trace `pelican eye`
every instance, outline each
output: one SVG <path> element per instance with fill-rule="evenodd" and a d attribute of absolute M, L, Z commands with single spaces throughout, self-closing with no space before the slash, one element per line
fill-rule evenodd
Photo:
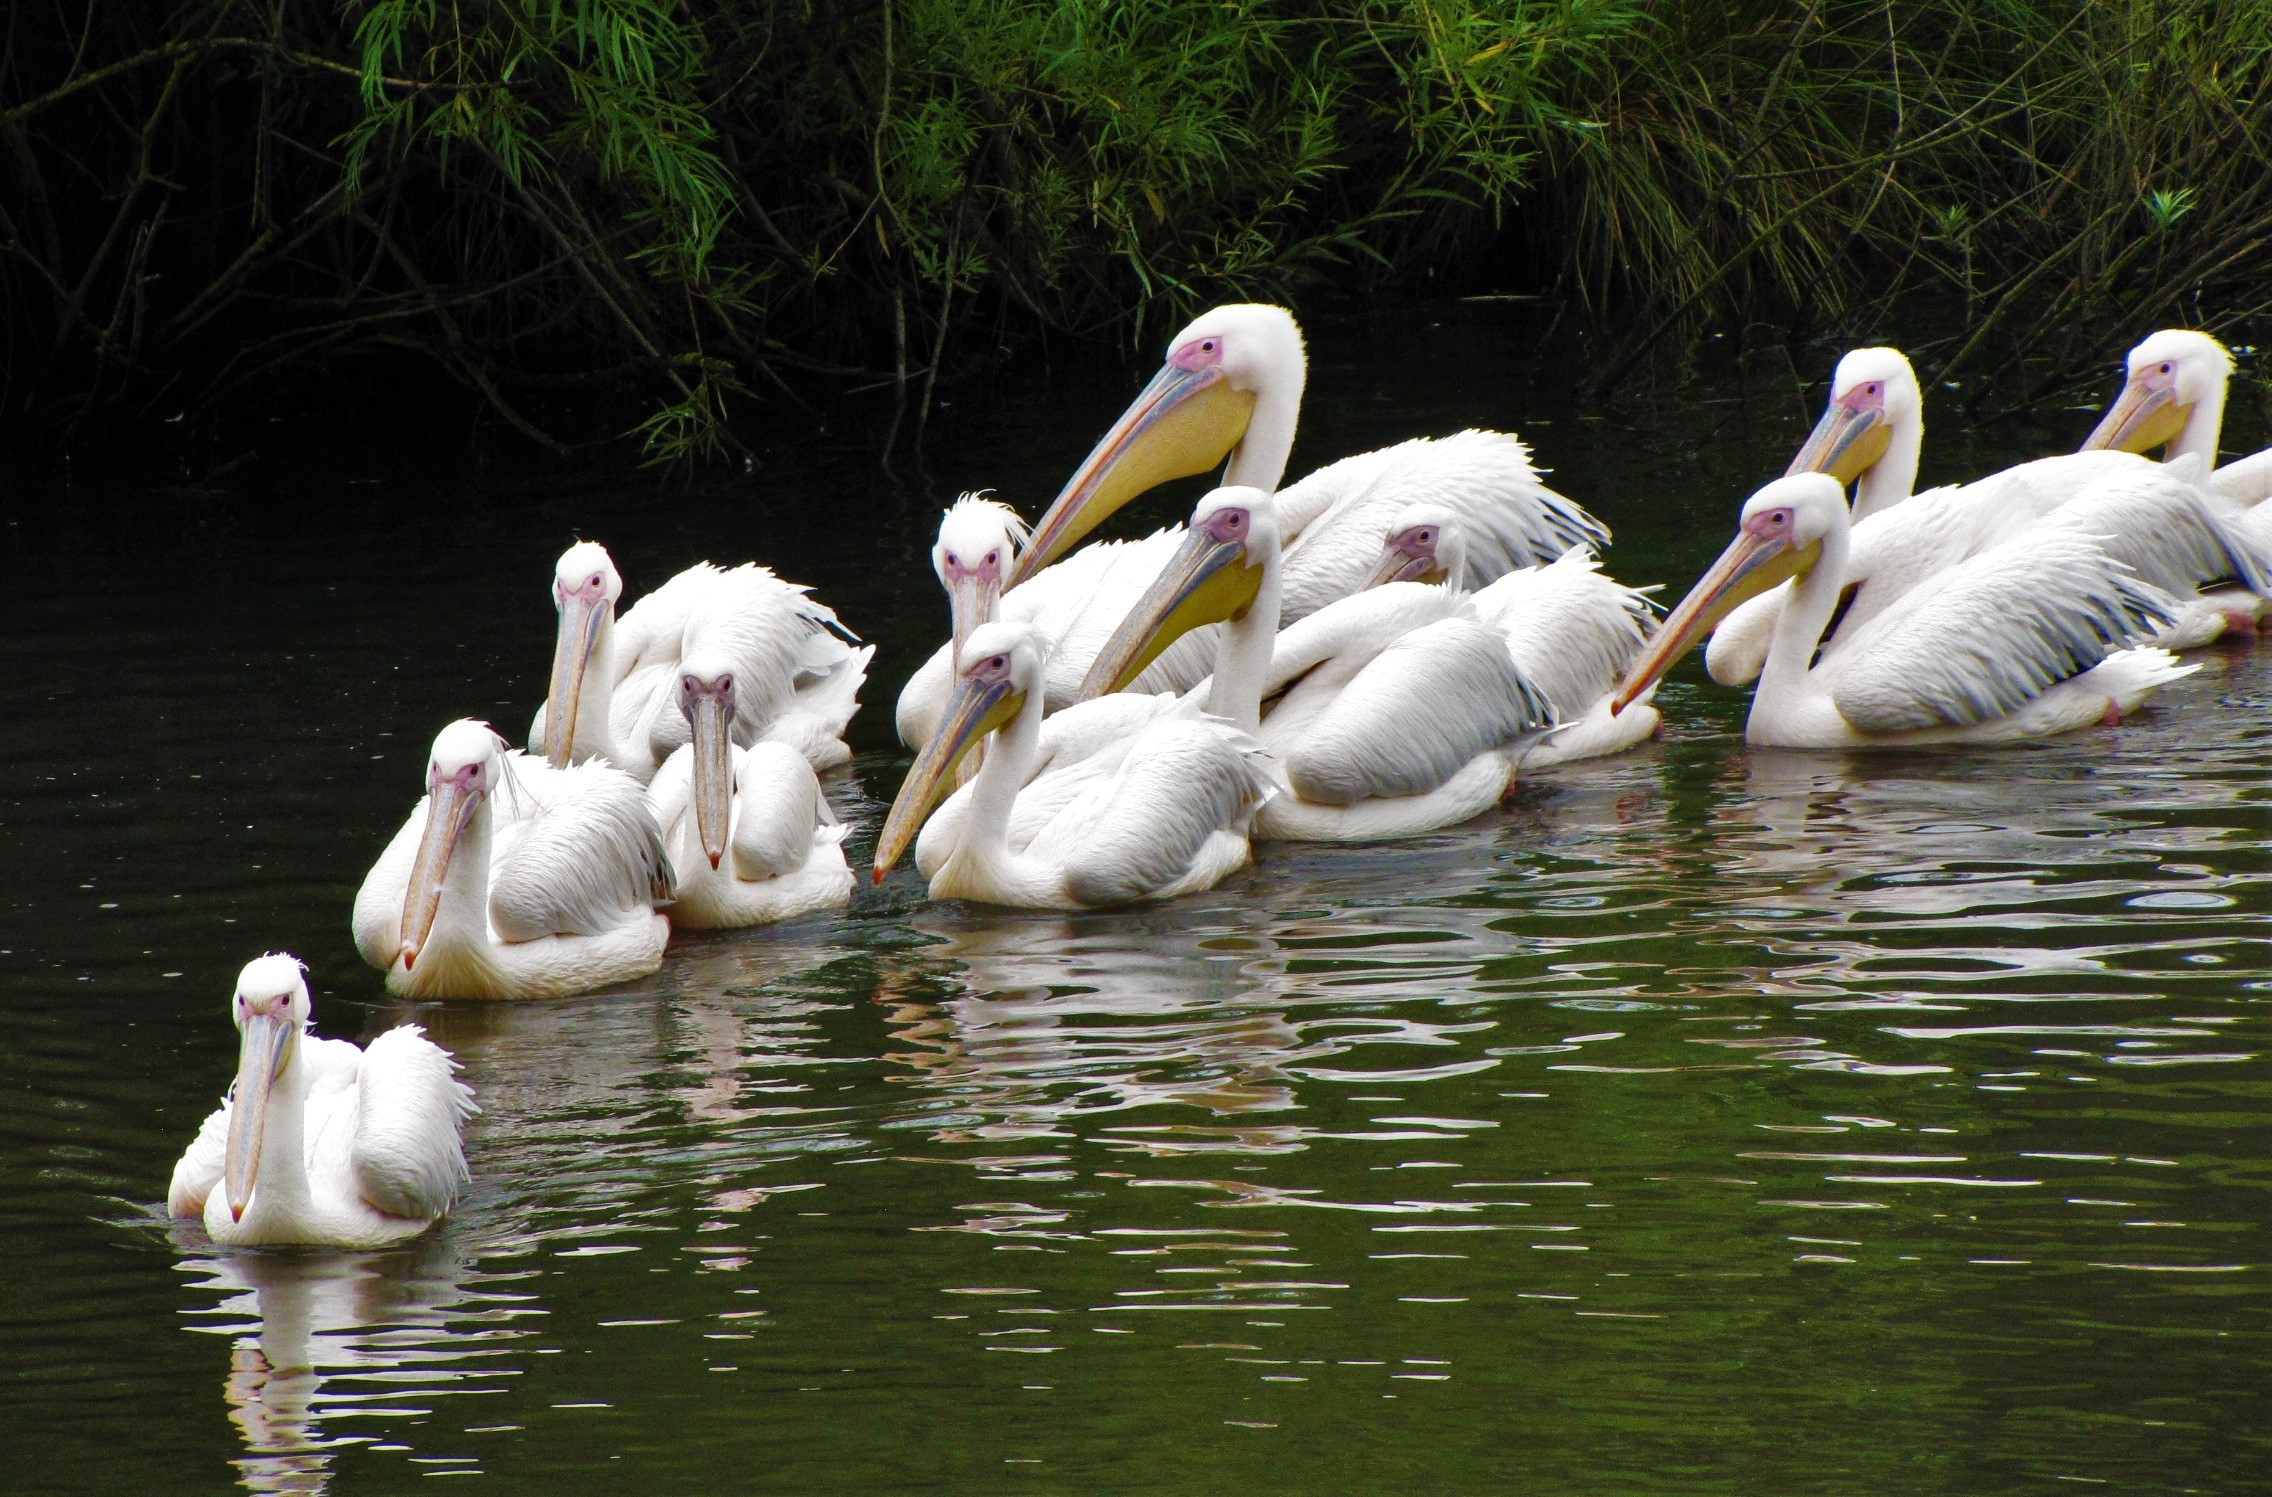
<path fill-rule="evenodd" d="M 2163 362 L 2159 367 L 2159 373 L 2168 374 L 2173 371 L 2173 364 L 2169 362 Z"/>

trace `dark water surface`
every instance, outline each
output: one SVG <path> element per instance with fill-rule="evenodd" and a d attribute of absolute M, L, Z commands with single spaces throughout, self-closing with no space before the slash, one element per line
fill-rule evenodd
<path fill-rule="evenodd" d="M 626 991 L 530 1006 L 397 1004 L 348 946 L 348 904 L 366 866 L 415 799 L 432 732 L 466 712 L 524 732 L 549 660 L 549 563 L 573 531 L 609 541 L 635 594 L 692 560 L 758 557 L 809 583 L 883 648 L 837 803 L 874 825 L 905 764 L 888 730 L 897 683 L 944 628 L 924 549 L 952 487 L 989 482 L 1033 514 L 1142 375 L 935 422 L 937 483 L 896 491 L 857 453 L 781 462 L 725 490 L 366 478 L 352 461 L 284 503 L 16 488 L 8 497 L 0 893 L 0 1490 L 399 1492 L 437 1477 L 525 1492 L 1765 1493 L 2258 1492 L 2271 1488 L 2272 984 L 2263 942 L 2272 826 L 2272 649 L 2223 648 L 2133 724 L 2021 749 L 1871 758 L 1747 750 L 1741 702 L 1686 665 L 1663 692 L 1666 739 L 1623 758 L 1537 776 L 1497 816 L 1404 846 L 1268 849 L 1252 871 L 1168 908 L 1069 919 L 927 904 L 909 872 L 835 919 L 676 943 L 661 974 Z M 312 963 L 320 1032 L 360 1038 L 412 1017 L 457 1051 L 486 1111 L 471 1128 L 472 1194 L 442 1229 L 405 1252 L 232 1255 L 157 1219 L 170 1166 L 234 1068 L 226 1002 L 239 964 L 273 946 Z M 1464 306 L 1321 335 L 1297 468 L 1418 431 L 1505 425 L 1619 531 L 1612 571 L 1681 591 L 1725 540 L 1742 494 L 1785 462 L 1820 395 L 1742 363 L 1583 418 L 1569 407 L 1574 355 L 1539 356 L 1496 309 Z M 2071 446 L 2092 418 L 2070 411 L 1987 438 L 1936 430 L 1928 478 Z"/>

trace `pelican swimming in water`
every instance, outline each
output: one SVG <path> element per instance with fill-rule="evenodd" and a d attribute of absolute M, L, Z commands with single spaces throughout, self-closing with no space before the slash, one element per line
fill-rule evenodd
<path fill-rule="evenodd" d="M 1654 706 L 1636 702 L 1621 712 L 1611 711 L 1611 698 L 1626 669 L 1641 650 L 1653 612 L 1646 589 L 1629 588 L 1604 575 L 1589 548 L 1575 545 L 1556 561 L 1507 573 L 1467 599 L 1479 620 L 1503 639 L 1517 670 L 1552 706 L 1557 726 L 1521 754 L 1519 768 L 1532 769 L 1620 752 L 1654 735 L 1660 723 Z M 1468 577 L 1463 533 L 1457 513 L 1434 500 L 1409 506 L 1392 524 L 1373 580 L 1433 583 L 1464 593 Z"/>
<path fill-rule="evenodd" d="M 1222 486 L 1277 490 L 1292 449 L 1306 377 L 1306 357 L 1299 325 L 1283 307 L 1234 303 L 1205 312 L 1173 337 L 1164 366 L 1087 457 L 1038 523 L 1007 580 L 1013 588 L 1053 564 L 1113 513 L 1150 488 L 1224 464 Z M 1543 485 L 1521 441 L 1502 433 L 1470 430 L 1442 439 L 1419 438 L 1339 460 L 1276 494 L 1284 570 L 1282 622 L 1291 625 L 1323 605 L 1360 590 L 1375 561 L 1384 525 L 1409 503 L 1432 496 L 1457 509 L 1466 528 L 1476 582 L 1486 582 L 1515 567 L 1552 560 L 1573 544 L 1605 542 L 1608 530 L 1584 510 Z"/>
<path fill-rule="evenodd" d="M 576 993 L 653 973 L 660 965 L 670 923 L 655 907 L 668 899 L 672 875 L 658 828 L 639 782 L 604 762 L 588 761 L 563 770 L 508 748 L 486 724 L 462 719 L 445 727 L 434 742 L 427 772 L 427 794 L 382 853 L 358 892 L 352 917 L 356 949 L 370 965 L 385 972 L 388 991 L 417 998 L 546 998 Z"/>
<path fill-rule="evenodd" d="M 1082 692 L 1085 699 L 1123 690 L 1161 650 L 1200 625 L 1222 622 L 1215 668 L 1203 694 L 1208 711 L 1260 739 L 1281 788 L 1257 816 L 1255 836 L 1266 839 L 1365 840 L 1414 835 L 1473 818 L 1503 795 L 1523 750 L 1554 721 L 1552 706 L 1517 668 L 1505 640 L 1480 620 L 1466 595 L 1418 582 L 1387 582 L 1325 606 L 1280 632 L 1281 556 L 1272 496 L 1257 489 L 1226 486 L 1201 500 L 1178 552 L 1096 658 Z M 1381 565 L 1378 540 L 1369 572 Z"/>
<path fill-rule="evenodd" d="M 1276 490 L 1291 454 L 1306 378 L 1306 356 L 1299 326 L 1283 307 L 1235 304 L 1205 312 L 1175 336 L 1163 368 L 1083 462 L 1020 548 L 1016 528 L 997 523 L 950 547 L 945 525 L 933 557 L 957 618 L 987 616 L 984 599 L 1002 590 L 1004 617 L 1027 617 L 1054 631 L 1049 670 L 1053 689 L 1080 681 L 1096 648 L 1184 537 L 1172 527 L 1107 556 L 1073 548 L 1108 517 L 1150 488 L 1224 464 L 1222 484 Z M 1516 568 L 1552 561 L 1574 544 L 1602 544 L 1609 531 L 1583 509 L 1545 486 L 1521 441 L 1509 434 L 1471 429 L 1441 439 L 1419 438 L 1341 459 L 1276 493 L 1284 569 L 1281 624 L 1289 624 L 1364 587 L 1387 522 L 1415 500 L 1438 499 L 1460 516 L 1478 586 Z M 899 706 L 902 737 L 912 745 L 923 741 L 950 691 L 952 640 L 912 676 Z M 1185 637 L 1149 664 L 1138 690 L 1186 690 L 1207 674 L 1215 653 L 1212 630 Z M 988 576 L 982 560 L 990 551 L 1003 557 L 998 581 Z M 1036 586 L 1050 595 L 1019 605 L 1018 594 Z M 1075 571 L 1053 583 L 1049 573 L 1069 564 Z M 1053 709 L 1073 699 L 1053 694 Z"/>
<path fill-rule="evenodd" d="M 1752 744 L 1805 748 L 2013 741 L 2119 720 L 2160 686 L 2192 673 L 2165 650 L 2133 645 L 2169 621 L 2170 598 L 2141 580 L 2087 535 L 2045 526 L 1925 578 L 1864 622 L 1849 612 L 1833 631 L 1853 533 L 1842 488 L 1831 474 L 1804 473 L 1775 480 L 1746 502 L 1736 540 L 1662 624 L 1619 688 L 1614 707 L 1633 701 L 1735 604 L 1790 580 L 1795 586 L 1776 620 L 1745 733 Z"/>
<path fill-rule="evenodd" d="M 1082 547 L 1005 594 L 1003 584 L 1028 534 L 1012 508 L 982 495 L 965 494 L 944 512 L 932 554 L 933 566 L 950 605 L 950 637 L 909 679 L 898 701 L 896 723 L 902 742 L 918 750 L 931 739 L 953 689 L 953 664 L 973 628 L 1001 617 L 1031 624 L 1046 643 L 1046 700 L 1055 707 L 1070 703 L 1093 655 L 1181 541 L 1180 526 L 1138 540 L 1098 542 Z"/>
<path fill-rule="evenodd" d="M 690 725 L 691 742 L 676 750 L 657 773 L 647 793 L 676 877 L 670 921 L 680 928 L 735 928 L 770 923 L 849 903 L 853 880 L 841 846 L 847 831 L 830 810 L 812 766 L 792 746 L 763 740 L 745 749 L 731 741 L 738 685 L 731 661 L 694 652 L 681 664 L 679 708 Z"/>
<path fill-rule="evenodd" d="M 269 954 L 242 968 L 230 1008 L 241 1036 L 236 1083 L 175 1166 L 168 1194 L 169 1215 L 201 1220 L 213 1241 L 232 1246 L 316 1246 L 367 1249 L 398 1243 L 425 1231 L 447 1212 L 469 1177 L 460 1137 L 465 1118 L 478 1111 L 452 1057 L 412 1024 L 390 1029 L 365 1047 L 309 1034 L 310 1000 L 301 963 L 289 955 Z"/>
<path fill-rule="evenodd" d="M 2100 536 L 2108 553 L 2178 600 L 2178 609 L 2153 642 L 2177 649 L 2207 643 L 2233 626 L 2253 629 L 2254 599 L 2239 604 L 2219 584 L 2234 576 L 2253 589 L 2272 568 L 2272 548 L 2252 542 L 2237 524 L 2238 504 L 2201 487 L 2198 463 L 2163 465 L 2123 451 L 2094 450 L 2034 460 L 1967 484 L 1911 495 L 1923 433 L 1921 394 L 1912 368 L 1896 349 L 1855 349 L 1839 361 L 1824 416 L 1790 465 L 1789 473 L 1822 472 L 1854 487 L 1853 535 L 1844 582 L 1856 624 L 1939 572 L 2043 524 Z M 1705 656 L 1711 677 L 1728 686 L 1757 680 L 1780 611 L 1791 590 L 1784 587 L 1733 610 L 1714 632 Z"/>
<path fill-rule="evenodd" d="M 995 740 L 965 791 L 966 812 L 929 878 L 931 896 L 1039 909 L 1086 909 L 1168 898 L 1208 888 L 1249 861 L 1248 825 L 1272 788 L 1253 745 L 1223 723 L 1195 710 L 1161 710 L 1112 748 L 1037 777 L 1045 688 L 1044 640 L 1029 622 L 1001 620 L 972 629 L 958 658 L 955 690 L 938 729 L 912 765 L 878 837 L 873 874 L 879 884 L 946 793 L 957 765 L 984 738 Z"/>
<path fill-rule="evenodd" d="M 529 748 L 558 768 L 600 757 L 645 783 L 686 738 L 686 721 L 678 709 L 679 665 L 689 654 L 704 651 L 730 656 L 740 684 L 732 741 L 745 747 L 761 738 L 787 743 L 819 770 L 849 762 L 850 750 L 842 741 L 874 650 L 849 637 L 831 610 L 754 562 L 726 570 L 703 562 L 676 575 L 616 618 L 624 584 L 604 546 L 580 541 L 559 557 L 552 590 L 559 621 L 549 692 L 530 729 Z"/>

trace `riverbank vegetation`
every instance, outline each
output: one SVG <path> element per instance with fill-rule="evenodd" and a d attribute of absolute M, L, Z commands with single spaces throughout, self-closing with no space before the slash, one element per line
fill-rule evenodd
<path fill-rule="evenodd" d="M 1796 0 L 332 0 L 38 0 L 8 7 L 0 69 L 0 421 L 20 431 L 85 433 L 126 420 L 215 420 L 325 381 L 445 378 L 538 443 L 563 452 L 593 429 L 663 460 L 735 454 L 824 400 L 863 390 L 895 396 L 890 445 L 917 440 L 941 387 L 1039 339 L 1104 341 L 1147 352 L 1192 307 L 1229 296 L 1314 305 L 1399 287 L 1536 294 L 1603 318 L 1623 340 L 1589 374 L 1607 390 L 1670 340 L 1728 318 L 1799 325 L 1860 316 L 1923 288 L 1961 300 L 1965 330 L 1935 361 L 1981 399 L 2021 401 L 2105 362 L 2156 322 L 2243 326 L 2272 300 L 2272 0 Z"/>

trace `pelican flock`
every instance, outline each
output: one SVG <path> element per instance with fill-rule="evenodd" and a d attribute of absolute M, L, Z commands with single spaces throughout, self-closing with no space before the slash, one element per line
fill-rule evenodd
<path fill-rule="evenodd" d="M 1215 887 L 1277 840 L 1371 841 L 1423 835 L 1490 811 L 1524 775 L 1631 750 L 1658 732 L 1657 683 L 1705 638 L 1710 676 L 1753 691 L 1745 737 L 1765 747 L 1808 749 L 2003 743 L 2119 722 L 2193 669 L 2172 652 L 2256 629 L 2272 597 L 2272 450 L 2218 465 L 2231 355 L 2206 333 L 2166 329 L 2130 350 L 2121 391 L 2079 450 L 1921 492 L 1925 389 L 1899 350 L 1859 348 L 1839 361 L 1822 418 L 1781 476 L 1750 496 L 1729 547 L 1670 613 L 1604 569 L 1609 527 L 1549 486 L 1516 435 L 1472 428 L 1337 458 L 1284 488 L 1309 373 L 1301 328 L 1283 307 L 1222 305 L 1170 338 L 1162 365 L 1034 521 L 981 490 L 945 509 L 929 561 L 948 603 L 944 642 L 907 677 L 894 723 L 915 758 L 878 828 L 870 868 L 879 885 L 909 852 L 932 898 L 1078 912 L 1166 899 Z M 853 901 L 848 734 L 874 654 L 829 605 L 760 563 L 689 566 L 619 613 L 624 579 L 603 545 L 578 540 L 554 563 L 552 668 L 524 752 L 471 718 L 443 726 L 425 760 L 421 800 L 378 854 L 353 902 L 353 945 L 393 994 L 420 1000 L 557 998 L 648 977 L 661 966 L 673 930 L 773 926 Z M 167 1206 L 222 1244 L 380 1246 L 421 1233 L 448 1211 L 468 1178 L 461 1129 L 475 1109 L 452 1056 L 406 1025 L 357 1047 L 309 1034 L 309 990 L 298 962 L 272 954 L 246 965 L 231 1001 L 240 1044 L 236 1084 L 176 1166 Z M 1102 534 L 1119 510 L 1162 483 L 1216 473 L 1187 522 L 1129 538 Z"/>

